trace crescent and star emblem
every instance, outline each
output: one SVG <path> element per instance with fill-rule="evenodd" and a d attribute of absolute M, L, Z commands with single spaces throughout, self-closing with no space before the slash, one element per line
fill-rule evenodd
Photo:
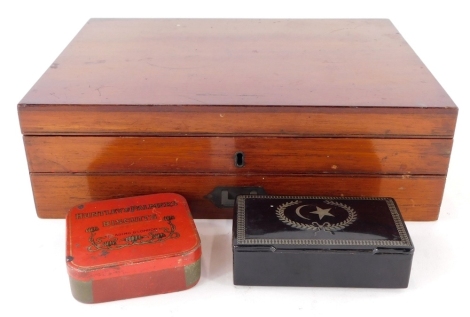
<path fill-rule="evenodd" d="M 325 209 L 319 208 L 321 207 L 316 206 L 316 210 L 308 213 L 315 214 L 316 213 L 321 221 L 324 216 L 329 216 L 333 217 L 335 216 L 330 213 L 331 208 Z M 304 207 L 309 205 L 303 205 L 296 208 L 296 214 L 300 217 L 304 219 L 309 220 L 309 218 L 305 217 L 302 214 L 301 216 L 300 210 Z"/>
<path fill-rule="evenodd" d="M 357 217 L 357 213 L 352 207 L 340 202 L 324 199 L 322 203 L 333 207 L 330 208 L 321 208 L 315 203 L 301 205 L 302 201 L 296 200 L 288 201 L 283 203 L 278 206 L 275 212 L 278 219 L 285 224 L 297 229 L 304 230 L 311 230 L 315 232 L 322 231 L 331 233 L 337 231 L 343 230 L 344 229 L 356 221 Z M 308 206 L 317 208 L 313 211 L 309 211 L 309 214 L 314 214 L 318 216 L 318 221 L 314 221 L 306 217 L 306 214 L 302 215 L 301 209 Z M 293 215 L 295 209 L 296 218 L 290 220 L 289 215 Z M 298 222 L 299 218 L 305 219 L 309 223 L 302 222 Z M 335 207 L 335 215 L 329 212 Z M 332 220 L 328 221 L 321 220 L 325 217 L 333 217 L 324 220 Z M 297 207 L 291 209 L 289 208 L 295 206 Z M 288 214 L 286 215 L 286 209 L 288 210 Z"/>

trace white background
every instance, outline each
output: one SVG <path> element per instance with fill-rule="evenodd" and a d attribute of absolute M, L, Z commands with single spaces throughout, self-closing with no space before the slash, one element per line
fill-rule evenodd
<path fill-rule="evenodd" d="M 12 316 L 37 313 L 50 316 L 138 315 L 155 316 L 180 316 L 194 314 L 255 316 L 288 315 L 355 315 L 370 316 L 458 314 L 468 316 L 469 278 L 468 267 L 470 216 L 468 164 L 469 98 L 470 25 L 465 1 L 310 1 L 306 2 L 290 1 L 168 1 L 81 1 L 2 1 L 0 5 L 0 59 L 1 153 L 0 229 L 0 316 Z M 387 289 L 293 288 L 269 287 L 242 287 L 233 285 L 230 242 L 231 232 L 230 221 L 197 220 L 197 224 L 202 240 L 203 255 L 202 276 L 198 285 L 188 291 L 87 306 L 76 301 L 70 293 L 65 264 L 65 220 L 40 220 L 36 216 L 16 109 L 16 105 L 90 17 L 140 17 L 273 18 L 389 18 L 438 80 L 460 109 L 449 173 L 439 220 L 435 222 L 407 222 L 408 227 L 416 248 L 409 289 Z"/>

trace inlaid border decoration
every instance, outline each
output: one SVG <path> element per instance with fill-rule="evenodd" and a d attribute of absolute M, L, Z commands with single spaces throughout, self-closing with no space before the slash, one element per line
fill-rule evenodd
<path fill-rule="evenodd" d="M 238 212 L 237 215 L 237 243 L 241 245 L 326 245 L 349 246 L 382 246 L 409 247 L 413 246 L 404 224 L 398 211 L 392 199 L 381 197 L 337 197 L 315 196 L 280 196 L 258 195 L 241 195 L 237 197 Z M 388 207 L 400 237 L 400 241 L 392 240 L 344 240 L 322 239 L 247 239 L 245 234 L 246 230 L 245 211 L 246 213 L 245 202 L 246 198 L 267 199 L 281 199 L 292 200 L 311 199 L 334 200 L 382 200 L 386 201 Z"/>

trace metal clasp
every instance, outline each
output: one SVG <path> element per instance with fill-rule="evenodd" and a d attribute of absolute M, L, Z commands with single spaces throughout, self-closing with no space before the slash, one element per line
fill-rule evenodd
<path fill-rule="evenodd" d="M 206 199 L 208 199 L 218 207 L 221 208 L 229 208 L 234 206 L 236 197 L 239 195 L 266 195 L 264 188 L 259 186 L 257 187 L 216 187 L 212 192 L 205 196 Z"/>

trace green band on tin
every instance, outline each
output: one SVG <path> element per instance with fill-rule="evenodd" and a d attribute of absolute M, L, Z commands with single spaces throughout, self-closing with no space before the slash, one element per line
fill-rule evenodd
<path fill-rule="evenodd" d="M 93 292 L 92 287 L 93 283 L 92 280 L 88 281 L 84 281 L 76 280 L 70 277 L 69 279 L 70 281 L 71 288 L 72 294 L 76 300 L 77 300 L 83 303 L 93 303 Z"/>
<path fill-rule="evenodd" d="M 185 274 L 186 286 L 188 287 L 192 286 L 197 283 L 200 277 L 201 271 L 201 261 L 200 259 L 195 262 L 186 266 L 185 267 Z"/>

